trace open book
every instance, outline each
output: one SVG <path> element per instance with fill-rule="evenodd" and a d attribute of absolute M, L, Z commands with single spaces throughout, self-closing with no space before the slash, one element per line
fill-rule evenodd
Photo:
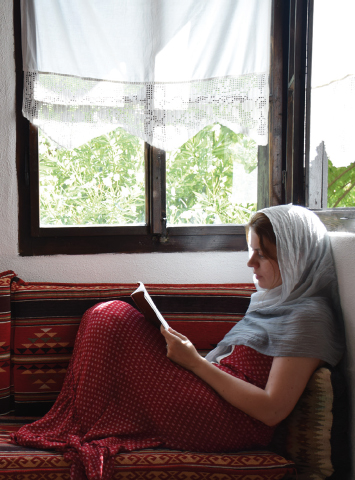
<path fill-rule="evenodd" d="M 154 325 L 159 328 L 161 323 L 166 330 L 170 327 L 159 311 L 153 301 L 142 282 L 138 282 L 139 286 L 131 295 L 135 303 L 141 312 L 145 317 L 149 321 Z"/>

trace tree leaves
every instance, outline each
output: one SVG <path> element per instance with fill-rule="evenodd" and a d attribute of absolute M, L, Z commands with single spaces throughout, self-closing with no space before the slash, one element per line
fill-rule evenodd
<path fill-rule="evenodd" d="M 41 225 L 115 225 L 144 224 L 145 220 L 144 169 L 144 145 L 142 141 L 121 129 L 116 130 L 107 135 L 103 135 L 80 147 L 73 150 L 55 149 L 43 135 L 39 136 L 40 196 Z"/>
<path fill-rule="evenodd" d="M 253 202 L 238 204 L 233 201 L 233 189 L 237 182 L 233 183 L 234 163 L 243 165 L 246 173 L 252 172 L 257 167 L 257 146 L 254 142 L 241 134 L 237 134 L 221 124 L 207 126 L 179 149 L 167 154 L 167 213 L 168 223 L 177 225 L 190 224 L 242 224 L 247 223 L 251 215 L 256 209 L 256 198 Z"/>
<path fill-rule="evenodd" d="M 145 187 L 144 145 L 142 141 L 120 128 L 112 132 L 96 138 L 86 144 L 72 150 L 57 149 L 40 132 L 39 139 L 40 198 L 41 225 L 67 226 L 72 225 L 136 225 L 145 223 Z M 206 224 L 246 223 L 251 215 L 256 209 L 256 199 L 237 204 L 234 200 L 238 182 L 233 178 L 235 164 L 242 165 L 246 173 L 253 172 L 257 165 L 257 148 L 255 142 L 219 124 L 215 124 L 205 128 L 178 149 L 167 153 L 167 211 L 169 224 Z"/>
<path fill-rule="evenodd" d="M 355 204 L 355 161 L 346 167 L 334 167 L 330 159 L 328 162 L 328 199 L 327 204 L 328 208 L 345 207 L 353 207 Z"/>

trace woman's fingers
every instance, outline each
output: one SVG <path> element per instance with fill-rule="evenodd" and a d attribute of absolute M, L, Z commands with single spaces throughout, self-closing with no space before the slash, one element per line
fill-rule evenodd
<path fill-rule="evenodd" d="M 197 351 L 191 342 L 187 337 L 172 329 L 166 330 L 163 328 L 161 328 L 161 333 L 165 338 L 167 345 L 167 356 L 169 359 L 190 370 L 194 368 L 201 359 L 202 358 Z"/>
<path fill-rule="evenodd" d="M 167 330 L 162 326 L 160 330 L 164 337 L 166 338 L 170 338 L 177 337 L 180 339 L 185 341 L 188 340 L 187 337 L 181 334 L 170 327 L 169 326 L 169 330 Z"/>

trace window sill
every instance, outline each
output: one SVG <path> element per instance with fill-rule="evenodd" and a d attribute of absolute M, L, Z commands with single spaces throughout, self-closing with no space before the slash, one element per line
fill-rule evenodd
<path fill-rule="evenodd" d="M 58 254 L 71 255 L 107 253 L 139 253 L 162 252 L 166 253 L 175 252 L 247 251 L 247 246 L 244 227 L 240 225 L 231 226 L 187 227 L 174 227 L 167 229 L 167 236 L 159 236 L 148 233 L 146 227 L 138 227 L 134 234 L 131 227 L 123 233 L 108 229 L 103 233 L 104 227 L 81 229 L 70 228 L 66 229 L 40 229 L 37 236 L 32 236 L 20 242 L 20 256 L 54 255 Z"/>
<path fill-rule="evenodd" d="M 318 216 L 324 224 L 329 232 L 344 232 L 355 233 L 355 208 L 348 207 L 350 208 L 322 209 L 324 210 L 313 210 Z"/>

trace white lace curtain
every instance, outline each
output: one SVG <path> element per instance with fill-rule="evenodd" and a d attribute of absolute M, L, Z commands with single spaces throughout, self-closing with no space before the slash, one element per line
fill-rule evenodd
<path fill-rule="evenodd" d="M 73 148 L 103 133 L 121 127 L 152 145 L 167 150 L 177 148 L 207 125 L 218 122 L 237 132 L 246 134 L 264 146 L 268 140 L 268 83 L 270 42 L 271 0 L 21 0 L 24 83 L 23 115 L 36 124 L 54 141 L 65 148 Z"/>

